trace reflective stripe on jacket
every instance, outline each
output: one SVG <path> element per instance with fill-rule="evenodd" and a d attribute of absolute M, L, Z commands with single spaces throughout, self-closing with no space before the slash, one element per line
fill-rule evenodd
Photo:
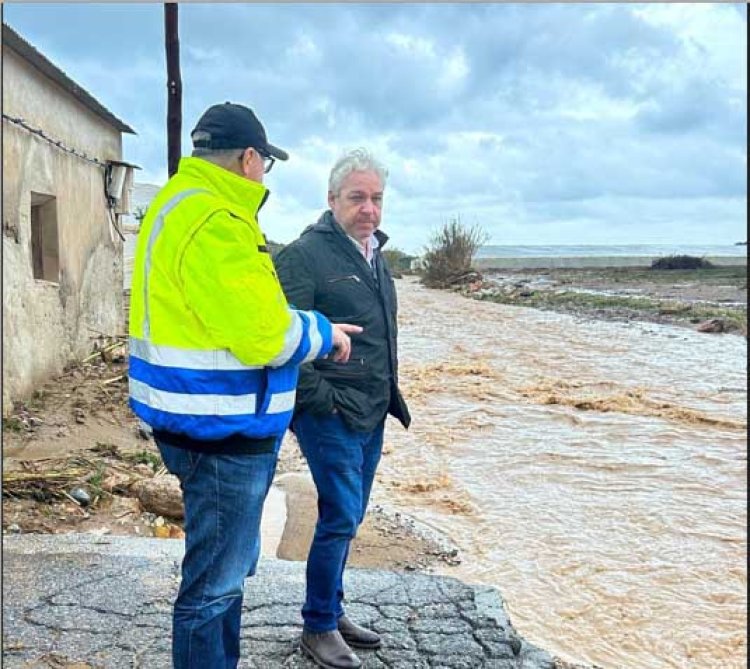
<path fill-rule="evenodd" d="M 284 434 L 294 409 L 298 365 L 325 356 L 332 347 L 332 324 L 318 312 L 291 310 L 284 297 L 255 215 L 267 196 L 266 188 L 198 158 L 184 158 L 177 173 L 157 195 L 143 221 L 137 242 L 130 307 L 130 405 L 136 414 L 155 429 L 204 440 L 219 440 L 236 434 L 257 439 Z"/>

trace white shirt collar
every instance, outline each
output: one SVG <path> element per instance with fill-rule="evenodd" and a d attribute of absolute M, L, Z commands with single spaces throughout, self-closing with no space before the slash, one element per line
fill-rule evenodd
<path fill-rule="evenodd" d="M 379 243 L 377 237 L 373 234 L 363 242 L 347 234 L 349 238 L 363 255 L 368 263 L 372 265 L 374 253 L 375 249 L 379 248 Z"/>

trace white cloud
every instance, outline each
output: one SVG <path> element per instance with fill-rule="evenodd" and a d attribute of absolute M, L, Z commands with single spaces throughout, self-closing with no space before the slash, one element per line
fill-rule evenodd
<path fill-rule="evenodd" d="M 747 53 L 747 33 L 746 24 L 736 10 L 742 4 L 734 5 L 724 4 L 676 3 L 672 5 L 655 3 L 635 10 L 636 14 L 653 25 L 665 28 L 674 33 L 682 43 L 684 50 L 682 54 L 683 62 L 686 67 L 698 66 L 725 80 L 738 91 L 746 91 L 747 83 L 747 59 L 739 55 Z"/>
<path fill-rule="evenodd" d="M 431 40 L 416 36 L 402 33 L 393 32 L 385 34 L 385 41 L 393 47 L 402 51 L 409 57 L 432 61 L 436 58 L 436 54 L 434 44 Z"/>
<path fill-rule="evenodd" d="M 251 105 L 265 124 L 270 140 L 291 152 L 291 161 L 277 165 L 267 179 L 272 195 L 260 219 L 270 238 L 288 242 L 324 210 L 328 169 L 344 148 L 365 145 L 391 169 L 383 225 L 397 247 L 418 251 L 435 227 L 456 215 L 485 227 L 494 243 L 613 243 L 647 241 L 733 241 L 744 238 L 747 185 L 747 60 L 747 23 L 741 5 L 675 3 L 385 4 L 188 3 L 180 5 L 184 152 L 189 152 L 188 134 L 196 118 L 210 105 L 227 99 Z M 125 140 L 126 158 L 144 167 L 140 179 L 159 182 L 166 177 L 166 107 L 162 9 L 160 5 L 5 4 L 4 18 L 140 134 Z M 64 17 L 76 21 L 75 34 L 65 28 Z M 108 36 L 117 24 L 116 49 Z"/>

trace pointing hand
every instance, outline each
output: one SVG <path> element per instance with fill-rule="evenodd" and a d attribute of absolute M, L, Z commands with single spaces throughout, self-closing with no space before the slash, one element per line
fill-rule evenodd
<path fill-rule="evenodd" d="M 347 362 L 351 352 L 351 342 L 349 334 L 357 334 L 362 332 L 362 327 L 343 323 L 333 324 L 333 349 L 332 360 L 339 362 Z"/>

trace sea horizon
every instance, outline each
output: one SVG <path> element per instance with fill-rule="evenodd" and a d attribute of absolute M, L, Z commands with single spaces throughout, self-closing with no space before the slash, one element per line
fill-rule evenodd
<path fill-rule="evenodd" d="M 527 244 L 509 245 L 482 245 L 477 251 L 475 258 L 516 258 L 549 257 L 657 257 L 669 255 L 691 255 L 701 257 L 747 257 L 747 247 L 745 243 L 720 244 L 691 244 L 669 243 L 647 244 L 576 244 L 534 245 Z"/>

